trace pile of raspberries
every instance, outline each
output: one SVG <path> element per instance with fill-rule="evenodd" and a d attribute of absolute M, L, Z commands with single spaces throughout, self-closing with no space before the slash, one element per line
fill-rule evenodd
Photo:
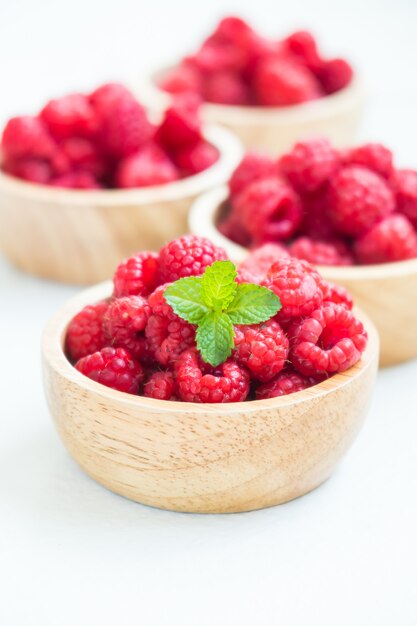
<path fill-rule="evenodd" d="M 86 306 L 69 324 L 66 339 L 66 351 L 69 359 L 81 373 L 102 384 L 130 394 L 140 394 L 154 399 L 206 403 L 235 402 L 276 397 L 300 391 L 352 366 L 359 360 L 367 342 L 367 335 L 362 324 L 352 312 L 352 300 L 346 289 L 326 282 L 309 263 L 283 255 L 279 258 L 274 244 L 267 244 L 248 257 L 238 269 L 238 281 L 262 284 L 279 296 L 282 307 L 276 316 L 265 323 L 235 327 L 235 345 L 231 357 L 215 368 L 203 362 L 195 345 L 195 327 L 176 315 L 164 298 L 164 289 L 178 278 L 201 275 L 215 260 L 226 260 L 226 253 L 206 239 L 187 235 L 166 244 L 158 253 L 140 252 L 125 260 L 117 267 L 113 281 L 114 289 L 111 299 Z"/>
<path fill-rule="evenodd" d="M 281 40 L 272 40 L 262 37 L 240 18 L 229 17 L 220 21 L 216 29 L 203 43 L 199 50 L 194 54 L 186 57 L 175 67 L 163 76 L 158 82 L 159 87 L 171 93 L 191 92 L 197 94 L 205 101 L 227 105 L 274 106 L 287 106 L 313 100 L 336 92 L 347 86 L 352 80 L 353 70 L 346 60 L 340 58 L 324 59 L 319 52 L 314 37 L 307 31 L 298 31 Z"/>
<path fill-rule="evenodd" d="M 248 153 L 233 174 L 229 182 L 229 199 L 220 218 L 219 230 L 226 236 L 244 247 L 256 247 L 267 242 L 281 244 L 292 256 L 319 265 L 375 264 L 400 261 L 417 257 L 417 171 L 394 168 L 392 152 L 381 144 L 369 143 L 353 149 L 337 150 L 326 140 L 318 138 L 297 143 L 292 150 L 277 160 L 259 153 Z"/>
<path fill-rule="evenodd" d="M 72 189 L 133 188 L 165 184 L 195 174 L 208 168 L 218 159 L 218 150 L 204 139 L 199 114 L 199 99 L 191 94 L 180 96 L 174 100 L 158 127 L 150 121 L 144 108 L 124 85 L 109 82 L 88 95 L 77 93 L 49 101 L 38 115 L 13 117 L 5 126 L 1 144 L 2 168 L 6 173 L 30 182 Z"/>

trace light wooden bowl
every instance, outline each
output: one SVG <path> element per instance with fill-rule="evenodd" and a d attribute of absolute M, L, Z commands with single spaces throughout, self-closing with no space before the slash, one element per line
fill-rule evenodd
<path fill-rule="evenodd" d="M 91 191 L 69 190 L 28 183 L 0 172 L 0 248 L 12 263 L 23 270 L 42 277 L 75 284 L 90 284 L 109 278 L 120 261 L 138 250 L 156 250 L 168 241 L 187 232 L 187 217 L 189 208 L 197 195 L 224 182 L 237 165 L 242 155 L 242 149 L 238 140 L 225 129 L 218 127 L 208 127 L 205 133 L 206 139 L 216 146 L 220 154 L 219 160 L 211 167 L 202 173 L 168 184 L 139 189 Z"/>
<path fill-rule="evenodd" d="M 220 405 L 161 401 L 125 394 L 105 387 L 80 374 L 65 357 L 63 348 L 68 321 L 86 304 L 105 298 L 112 292 L 109 282 L 84 291 L 64 306 L 46 326 L 42 344 L 44 381 L 48 404 L 61 438 L 71 455 L 91 477 L 116 493 L 145 504 L 171 510 L 203 513 L 248 511 L 282 503 L 307 493 L 327 479 L 358 433 L 368 409 L 377 369 L 378 355 L 378 336 L 371 322 L 360 314 L 369 334 L 368 347 L 359 363 L 346 372 L 337 375 L 314 387 L 290 396 L 268 400 Z"/>
<path fill-rule="evenodd" d="M 310 136 L 326 136 L 335 145 L 339 147 L 350 145 L 357 131 L 364 106 L 365 97 L 361 79 L 357 75 L 350 84 L 341 91 L 314 101 L 286 107 L 273 107 L 235 106 L 204 103 L 202 108 L 204 120 L 209 123 L 219 124 L 234 132 L 246 147 L 251 149 L 256 148 L 275 154 L 290 149 L 297 140 Z M 133 88 L 140 100 L 158 109 L 166 108 L 171 96 L 157 86 L 157 82 L 170 68 L 153 73 L 146 81 Z"/>
<path fill-rule="evenodd" d="M 352 294 L 356 303 L 373 321 L 380 335 L 381 341 L 381 353 L 380 360 L 381 366 L 388 366 L 400 363 L 417 357 L 417 259 L 401 262 L 376 265 L 345 267 L 320 266 L 319 270 L 325 279 L 345 286 Z M 189 215 L 189 224 L 191 232 L 195 234 L 203 234 L 216 244 L 225 248 L 230 259 L 237 263 L 245 259 L 249 251 L 221 234 L 215 225 L 221 206 L 227 198 L 227 188 L 223 187 L 202 195 L 194 204 Z"/>

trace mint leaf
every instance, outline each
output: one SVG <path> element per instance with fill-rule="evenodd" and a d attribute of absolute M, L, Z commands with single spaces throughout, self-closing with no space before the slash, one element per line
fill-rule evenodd
<path fill-rule="evenodd" d="M 237 287 L 236 279 L 237 275 L 235 267 L 231 261 L 215 261 L 212 265 L 206 268 L 202 278 L 202 297 L 205 304 L 212 309 L 220 311 L 225 310 L 232 301 L 235 295 Z"/>
<path fill-rule="evenodd" d="M 234 331 L 232 323 L 228 315 L 218 311 L 213 311 L 206 314 L 199 324 L 196 335 L 197 350 L 198 348 L 204 361 L 215 367 L 226 360 L 230 356 L 234 343 Z"/>
<path fill-rule="evenodd" d="M 164 298 L 178 316 L 192 324 L 198 324 L 210 310 L 204 303 L 202 297 L 202 277 L 187 277 L 178 280 L 167 287 L 164 292 Z"/>
<path fill-rule="evenodd" d="M 266 321 L 275 315 L 281 308 L 281 303 L 279 297 L 275 295 L 272 291 L 265 287 L 253 284 L 244 284 L 238 284 L 235 296 L 227 309 L 227 313 L 230 319 L 233 324 L 254 324 Z"/>

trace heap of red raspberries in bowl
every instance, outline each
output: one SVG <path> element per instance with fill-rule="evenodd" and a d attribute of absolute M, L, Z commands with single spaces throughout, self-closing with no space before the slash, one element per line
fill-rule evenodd
<path fill-rule="evenodd" d="M 267 242 L 279 243 L 290 255 L 317 265 L 331 265 L 376 264 L 417 258 L 417 171 L 394 168 L 392 152 L 381 144 L 371 143 L 347 150 L 337 150 L 327 140 L 319 138 L 298 142 L 290 152 L 276 160 L 260 153 L 247 153 L 229 181 L 229 198 L 219 218 L 218 228 L 224 235 L 242 246 L 254 248 Z"/>
<path fill-rule="evenodd" d="M 357 363 L 367 344 L 367 333 L 352 311 L 352 300 L 346 289 L 326 282 L 309 263 L 283 255 L 271 264 L 271 251 L 266 247 L 249 258 L 238 269 L 228 260 L 224 250 L 215 246 L 207 239 L 186 235 L 167 244 L 158 253 L 140 252 L 125 260 L 117 267 L 113 281 L 113 295 L 107 300 L 88 305 L 73 318 L 67 330 L 66 354 L 77 370 L 95 381 L 121 391 L 157 399 L 204 403 L 239 402 L 247 400 L 272 398 L 303 390 Z"/>
<path fill-rule="evenodd" d="M 193 92 L 208 102 L 226 105 L 255 106 L 289 106 L 313 100 L 340 91 L 352 81 L 353 71 L 348 62 L 341 58 L 326 59 L 320 54 L 314 37 L 308 31 L 297 31 L 281 40 L 269 39 L 261 36 L 239 17 L 229 17 L 220 21 L 214 32 L 206 39 L 196 53 L 188 56 L 158 80 L 159 87 L 171 93 Z"/>
<path fill-rule="evenodd" d="M 109 83 L 98 88 L 90 94 L 74 93 L 48 102 L 37 116 L 21 116 L 10 119 L 4 128 L 1 145 L 1 166 L 6 173 L 29 182 L 73 189 L 93 190 L 103 188 L 136 188 L 160 185 L 199 173 L 214 164 L 219 156 L 216 148 L 204 139 L 199 114 L 199 99 L 191 95 L 178 96 L 167 110 L 158 126 L 150 120 L 146 111 L 129 90 L 117 83 Z"/>

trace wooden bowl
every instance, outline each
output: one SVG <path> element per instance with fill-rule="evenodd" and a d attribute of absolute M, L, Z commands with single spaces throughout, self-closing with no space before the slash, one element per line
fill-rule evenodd
<path fill-rule="evenodd" d="M 381 343 L 380 362 L 382 366 L 394 365 L 417 357 L 417 259 L 401 262 L 362 266 L 340 267 L 320 266 L 319 270 L 325 279 L 345 286 L 352 294 L 356 303 L 373 321 L 380 335 Z M 190 230 L 195 234 L 203 234 L 216 244 L 225 248 L 230 259 L 237 263 L 241 262 L 248 255 L 248 250 L 224 237 L 215 226 L 221 208 L 228 195 L 226 186 L 207 193 L 196 200 L 190 212 L 189 219 Z"/>
<path fill-rule="evenodd" d="M 89 284 L 109 278 L 120 261 L 138 250 L 158 249 L 168 241 L 187 232 L 187 212 L 197 195 L 225 181 L 237 165 L 242 155 L 240 142 L 228 131 L 219 127 L 207 127 L 204 137 L 219 149 L 220 158 L 213 166 L 198 174 L 172 183 L 142 189 L 86 191 L 62 189 L 29 183 L 10 176 L 0 170 L 0 248 L 13 264 L 25 271 L 42 277 L 70 283 Z"/>
<path fill-rule="evenodd" d="M 282 503 L 307 493 L 327 479 L 358 433 L 368 409 L 377 369 L 378 355 L 378 336 L 371 322 L 360 313 L 369 334 L 369 344 L 360 362 L 349 370 L 307 390 L 289 396 L 267 400 L 228 404 L 199 404 L 164 401 L 129 395 L 105 387 L 80 374 L 66 359 L 63 349 L 67 326 L 72 317 L 85 305 L 106 298 L 112 292 L 109 282 L 84 291 L 65 305 L 46 326 L 42 341 L 44 384 L 49 407 L 62 440 L 72 456 L 91 477 L 116 493 L 145 504 L 171 510 L 203 513 L 248 511 Z"/>
<path fill-rule="evenodd" d="M 350 84 L 339 92 L 313 101 L 291 106 L 281 107 L 235 106 L 204 103 L 202 108 L 204 120 L 209 123 L 216 123 L 233 131 L 247 148 L 257 148 L 275 154 L 288 150 L 301 138 L 311 136 L 327 136 L 335 146 L 343 147 L 351 144 L 358 128 L 365 101 L 364 90 L 360 79 L 356 75 Z M 170 100 L 170 95 L 159 88 L 156 83 L 170 68 L 153 73 L 148 79 L 134 89 L 141 100 L 153 107 L 160 109 L 166 107 Z"/>

